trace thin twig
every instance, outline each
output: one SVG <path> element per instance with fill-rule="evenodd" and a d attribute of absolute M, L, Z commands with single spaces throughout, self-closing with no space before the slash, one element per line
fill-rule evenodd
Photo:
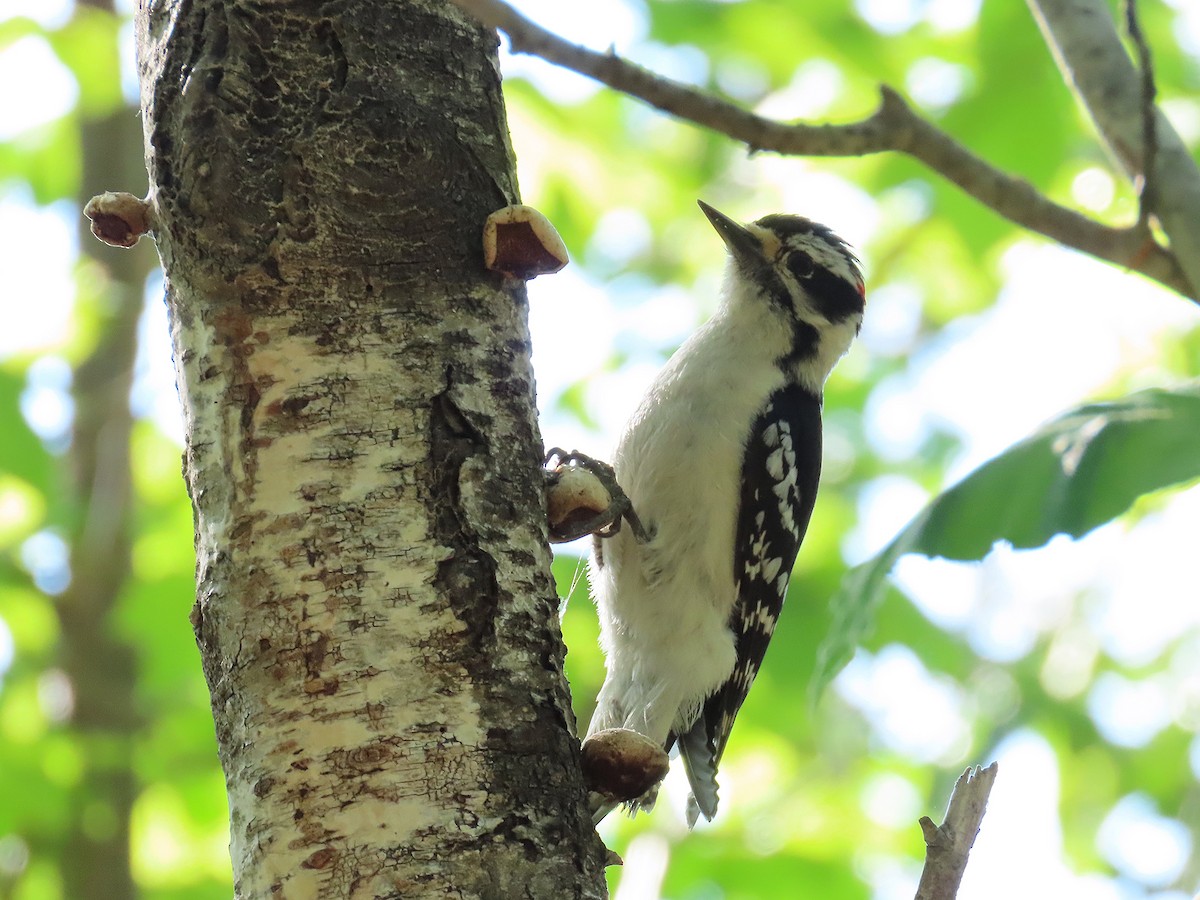
<path fill-rule="evenodd" d="M 1143 229 L 1107 226 L 1048 199 L 1025 180 L 1011 176 L 980 159 L 940 129 L 915 114 L 899 94 L 887 86 L 881 88 L 881 104 L 874 114 L 858 122 L 839 125 L 813 125 L 773 121 L 715 96 L 648 71 L 611 53 L 599 53 L 566 41 L 516 12 L 501 0 L 453 0 L 485 25 L 507 33 L 514 53 L 529 53 L 594 79 L 668 113 L 741 141 L 752 151 L 772 151 L 787 155 L 828 156 L 857 156 L 892 151 L 911 155 L 1008 220 L 1073 248 L 1143 274 L 1188 297 L 1194 296 L 1171 253 L 1154 243 L 1147 245 Z"/>
<path fill-rule="evenodd" d="M 955 900 L 966 866 L 969 854 L 979 830 L 986 808 L 987 801 L 998 771 L 998 764 L 994 762 L 986 768 L 968 768 L 957 781 L 950 798 L 945 819 L 941 826 L 935 826 L 931 819 L 924 817 L 919 821 L 926 843 L 926 858 L 915 900 Z"/>
<path fill-rule="evenodd" d="M 1125 0 L 1125 16 L 1127 32 L 1136 49 L 1141 83 L 1143 159 L 1139 181 L 1139 225 L 1148 231 L 1150 218 L 1156 202 L 1156 183 L 1155 172 L 1158 147 L 1156 127 L 1156 109 L 1155 105 L 1157 93 L 1152 54 L 1139 23 L 1136 0 Z"/>

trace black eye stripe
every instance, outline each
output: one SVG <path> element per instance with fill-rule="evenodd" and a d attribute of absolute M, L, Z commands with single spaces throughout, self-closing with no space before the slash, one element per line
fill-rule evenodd
<path fill-rule="evenodd" d="M 813 274 L 815 266 L 812 258 L 809 254 L 801 250 L 793 250 L 787 254 L 786 264 L 792 275 L 799 279 L 809 279 Z"/>
<path fill-rule="evenodd" d="M 861 315 L 864 311 L 865 303 L 863 295 L 852 285 L 844 279 L 825 269 L 819 269 L 807 284 L 809 295 L 826 318 L 833 322 L 841 322 L 855 314 Z"/>

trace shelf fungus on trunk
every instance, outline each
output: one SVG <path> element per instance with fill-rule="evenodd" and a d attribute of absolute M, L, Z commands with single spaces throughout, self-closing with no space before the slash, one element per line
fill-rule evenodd
<path fill-rule="evenodd" d="M 625 493 L 617 482 L 613 468 L 606 463 L 575 451 L 568 453 L 556 447 L 547 451 L 543 466 L 547 503 L 547 515 L 551 543 L 561 543 L 571 541 L 589 534 L 594 534 L 601 538 L 611 537 L 619 531 L 623 520 L 628 522 L 633 534 L 640 543 L 645 543 L 649 537 Z"/>
<path fill-rule="evenodd" d="M 110 246 L 132 248 L 143 234 L 151 233 L 154 229 L 153 209 L 149 201 L 126 192 L 105 192 L 91 198 L 84 208 L 84 214 L 91 222 L 90 228 L 93 235 Z"/>
<path fill-rule="evenodd" d="M 487 218 L 483 233 L 484 260 L 486 268 L 512 278 L 528 281 L 539 275 L 555 273 L 568 264 L 569 257 L 564 243 L 549 219 L 533 207 L 525 205 L 510 205 L 494 212 Z"/>
<path fill-rule="evenodd" d="M 635 731 L 623 728 L 603 729 L 589 737 L 582 744 L 581 767 L 585 786 L 595 797 L 592 807 L 600 807 L 611 804 L 641 800 L 660 783 L 669 770 L 669 756 L 662 746 Z"/>

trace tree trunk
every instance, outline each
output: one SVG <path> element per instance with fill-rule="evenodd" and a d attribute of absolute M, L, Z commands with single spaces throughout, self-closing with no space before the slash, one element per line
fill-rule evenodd
<path fill-rule="evenodd" d="M 483 271 L 479 246 L 485 215 L 518 199 L 500 91 L 495 37 L 440 0 L 263 3 L 252 0 L 164 0 L 141 5 L 137 22 L 148 164 L 187 439 L 185 474 L 195 511 L 198 593 L 192 617 L 209 685 L 230 802 L 235 886 L 238 897 L 599 897 L 603 892 L 603 850 L 586 815 L 546 541 L 524 290 Z"/>

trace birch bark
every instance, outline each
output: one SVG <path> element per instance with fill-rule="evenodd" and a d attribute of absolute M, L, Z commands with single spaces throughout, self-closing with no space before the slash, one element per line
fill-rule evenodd
<path fill-rule="evenodd" d="M 440 0 L 279 0 L 143 0 L 137 20 L 147 160 L 187 437 L 184 471 L 196 514 L 197 596 L 192 618 L 208 681 L 231 808 L 231 847 L 237 897 L 603 897 L 603 850 L 585 813 L 545 531 L 524 291 L 483 271 L 478 245 L 486 214 L 518 199 L 492 34 Z"/>

